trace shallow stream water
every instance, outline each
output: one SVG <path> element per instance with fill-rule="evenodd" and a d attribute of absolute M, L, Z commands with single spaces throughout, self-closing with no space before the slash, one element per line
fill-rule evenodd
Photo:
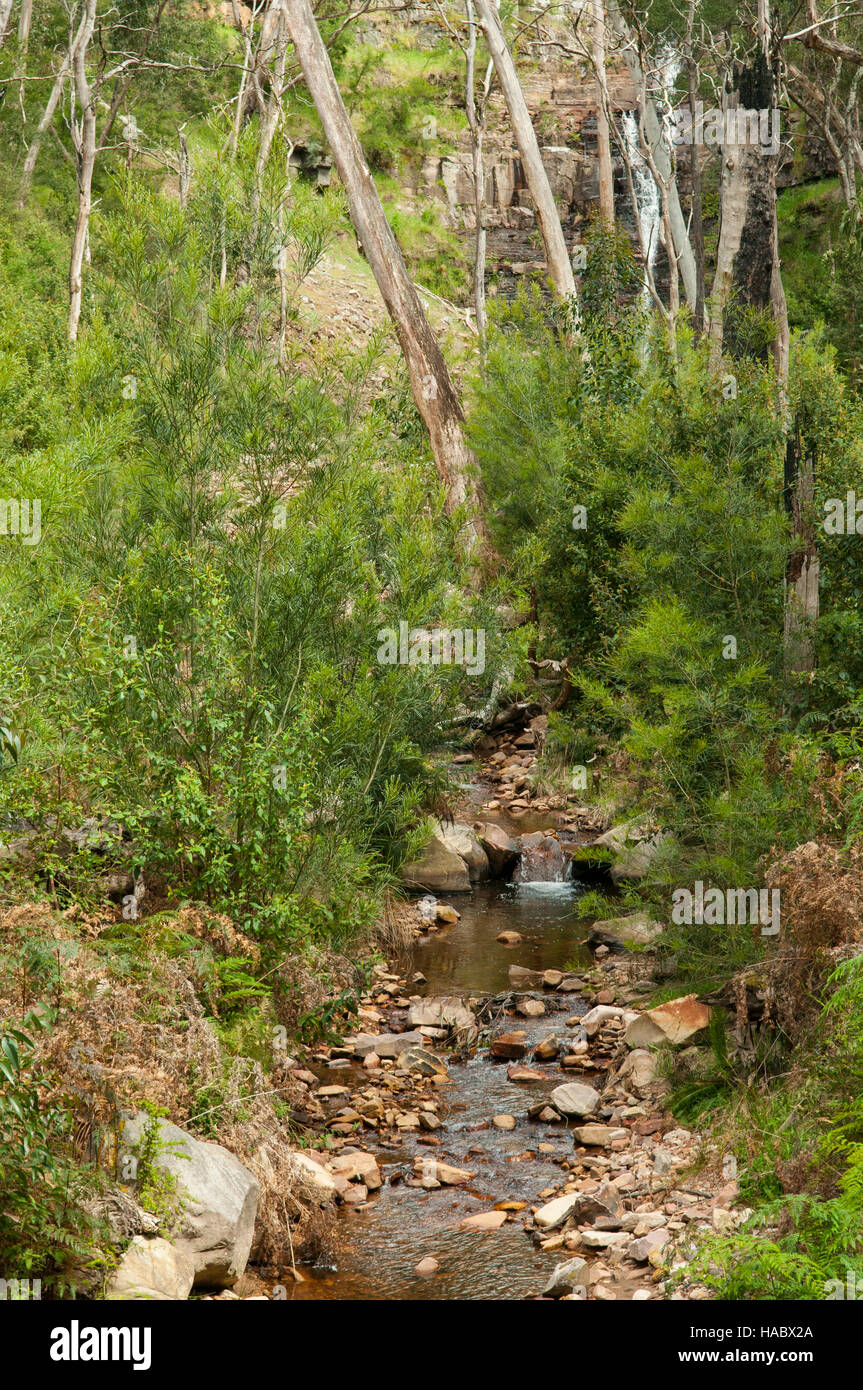
<path fill-rule="evenodd" d="M 342 1212 L 337 1269 L 303 1270 L 304 1282 L 288 1287 L 289 1299 L 376 1300 L 449 1300 L 518 1299 L 541 1288 L 561 1256 L 536 1250 L 517 1219 L 492 1232 L 460 1232 L 459 1221 L 503 1201 L 536 1202 L 538 1192 L 561 1176 L 553 1158 L 572 1155 L 572 1136 L 564 1126 L 527 1120 L 527 1110 L 566 1078 L 556 1064 L 528 1063 L 547 1077 L 544 1082 L 515 1083 L 508 1080 L 506 1063 L 492 1062 L 484 1049 L 467 1061 L 447 1060 L 452 1083 L 440 1089 L 442 1127 L 439 1146 L 427 1147 L 412 1133 L 392 1147 L 376 1147 L 385 1186 L 362 1207 Z M 419 941 L 399 968 L 425 974 L 424 995 L 492 995 L 509 989 L 509 964 L 538 969 L 588 968 L 592 960 L 584 944 L 586 926 L 572 911 L 582 885 L 571 882 L 484 885 L 453 900 L 462 914 L 459 922 Z M 426 1152 L 477 1174 L 468 1186 L 429 1191 L 392 1181 L 393 1175 L 409 1175 L 415 1154 Z M 525 1029 L 531 1046 L 587 1007 L 579 995 L 546 995 L 547 1016 L 537 1019 L 508 1021 L 508 1027 Z M 424 1256 L 434 1256 L 441 1268 L 432 1278 L 415 1275 L 414 1268 Z M 503 929 L 515 929 L 523 938 L 522 945 L 507 948 L 495 940 Z M 491 1126 L 492 1116 L 503 1113 L 516 1117 L 516 1129 L 504 1132 Z M 554 1153 L 538 1153 L 539 1144 L 553 1145 Z M 357 1066 L 356 1079 L 369 1080 Z M 350 1084 L 342 1070 L 339 1081 Z"/>

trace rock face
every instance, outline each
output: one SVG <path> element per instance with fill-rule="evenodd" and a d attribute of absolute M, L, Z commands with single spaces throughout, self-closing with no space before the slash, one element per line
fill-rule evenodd
<path fill-rule="evenodd" d="M 708 1025 L 710 1018 L 710 1010 L 708 1006 L 699 1003 L 694 993 L 661 1005 L 631 1020 L 626 1026 L 625 1039 L 630 1047 L 639 1049 L 665 1043 L 680 1044 L 689 1040 Z"/>
<path fill-rule="evenodd" d="M 471 886 L 467 865 L 460 855 L 436 834 L 423 849 L 417 859 L 401 866 L 401 877 L 404 884 L 410 888 L 449 893 L 469 891 Z"/>
<path fill-rule="evenodd" d="M 194 1283 L 195 1267 L 192 1257 L 163 1238 L 149 1239 L 139 1235 L 134 1237 L 109 1281 L 106 1294 L 108 1300 L 138 1300 L 177 1301 L 187 1299 Z"/>
<path fill-rule="evenodd" d="M 568 1083 L 557 1087 L 551 1093 L 550 1100 L 564 1116 L 579 1118 L 593 1114 L 599 1105 L 600 1098 L 598 1092 L 591 1087 L 580 1083 Z"/>
<path fill-rule="evenodd" d="M 174 1177 L 183 1208 L 178 1219 L 178 1230 L 172 1241 L 174 1247 L 189 1256 L 193 1264 L 195 1287 L 231 1287 L 244 1271 L 251 1250 L 259 1193 L 259 1183 L 236 1157 L 220 1145 L 199 1141 L 166 1120 L 158 1120 L 158 1148 L 153 1161 L 158 1168 Z M 127 1152 L 134 1153 L 152 1120 L 145 1112 L 137 1112 L 123 1127 L 121 1146 Z"/>

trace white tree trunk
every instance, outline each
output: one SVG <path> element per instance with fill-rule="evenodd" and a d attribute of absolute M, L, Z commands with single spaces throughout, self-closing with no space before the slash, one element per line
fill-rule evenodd
<path fill-rule="evenodd" d="M 414 400 L 427 428 L 438 474 L 446 489 L 446 505 L 449 513 L 465 503 L 475 514 L 478 502 L 472 475 L 476 463 L 463 434 L 464 417 L 445 362 L 385 214 L 373 180 L 340 93 L 308 0 L 286 0 L 286 13 L 293 42 L 309 92 L 314 101 L 340 177 L 347 194 L 351 217 L 396 332 L 407 367 Z M 473 538 L 478 535 L 474 521 Z"/>
<path fill-rule="evenodd" d="M 475 0 L 476 9 L 506 102 L 528 189 L 532 198 L 545 247 L 549 276 L 558 295 L 564 299 L 575 296 L 576 288 L 570 256 L 566 244 L 557 207 L 542 160 L 538 143 L 511 54 L 508 48 L 498 14 L 490 0 Z"/>
<path fill-rule="evenodd" d="M 475 95 L 476 23 L 472 0 L 465 0 L 468 23 L 468 44 L 466 52 L 466 84 L 465 89 L 466 111 L 472 146 L 472 161 L 475 227 L 473 284 L 476 325 L 481 347 L 484 346 L 487 328 L 485 278 L 486 256 L 485 201 L 485 178 L 483 154 L 484 127 L 486 104 L 492 68 L 490 64 L 483 90 L 482 117 L 478 114 Z"/>
<path fill-rule="evenodd" d="M 642 122 L 655 164 L 662 180 L 668 182 L 669 216 L 675 253 L 688 305 L 695 311 L 697 300 L 697 276 L 695 259 L 689 237 L 687 223 L 682 210 L 670 155 L 663 138 L 661 125 L 653 100 L 646 96 L 642 113 Z M 608 12 L 613 26 L 620 38 L 623 55 L 633 84 L 637 93 L 646 92 L 646 86 L 636 45 L 615 0 L 608 0 Z"/>
<path fill-rule="evenodd" d="M 597 132 L 599 199 L 600 214 L 604 221 L 612 223 L 615 215 L 613 181 L 613 172 L 608 114 L 609 102 L 606 74 L 606 24 L 603 0 L 593 0 L 593 60 L 596 73 L 597 93 Z"/>
<path fill-rule="evenodd" d="M 0 50 L 3 47 L 6 37 L 13 6 L 14 0 L 0 0 Z"/>
<path fill-rule="evenodd" d="M 83 288 L 83 265 L 88 243 L 90 215 L 92 204 L 92 178 L 96 155 L 96 97 L 87 76 L 86 67 L 87 53 L 95 25 L 97 0 L 87 0 L 84 31 L 76 44 L 73 60 L 73 75 L 75 96 L 79 111 L 72 123 L 72 135 L 76 153 L 78 208 L 70 259 L 69 286 L 70 300 L 67 335 L 70 342 L 77 341 L 81 312 Z"/>

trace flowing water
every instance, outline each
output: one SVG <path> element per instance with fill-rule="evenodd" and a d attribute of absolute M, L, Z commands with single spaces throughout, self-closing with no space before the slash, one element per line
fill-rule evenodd
<path fill-rule="evenodd" d="M 536 1250 L 517 1219 L 492 1232 L 461 1232 L 459 1220 L 507 1200 L 535 1203 L 539 1191 L 561 1176 L 553 1160 L 572 1155 L 572 1138 L 565 1126 L 528 1121 L 527 1110 L 566 1078 L 557 1065 L 529 1062 L 546 1080 L 526 1084 L 509 1082 L 506 1063 L 491 1062 L 484 1050 L 468 1061 L 448 1060 L 451 1084 L 441 1088 L 441 1144 L 428 1148 L 413 1133 L 389 1147 L 375 1149 L 385 1184 L 362 1208 L 344 1211 L 340 1219 L 338 1268 L 304 1271 L 304 1282 L 288 1287 L 287 1298 L 350 1300 L 443 1300 L 518 1299 L 541 1288 L 561 1256 Z M 426 975 L 425 995 L 490 995 L 509 989 L 509 964 L 539 969 L 589 966 L 585 925 L 573 912 L 574 901 L 584 886 L 568 879 L 485 885 L 455 899 L 462 920 L 417 944 L 401 968 Z M 404 1186 L 417 1152 L 440 1158 L 477 1174 L 468 1187 L 448 1187 L 432 1191 Z M 534 1020 L 510 1019 L 506 1027 L 525 1029 L 531 1046 L 553 1031 L 565 1031 L 565 1019 L 587 1008 L 578 995 L 545 995 L 548 1015 Z M 434 1256 L 441 1268 L 431 1279 L 415 1275 L 414 1268 L 424 1256 Z M 490 1126 L 492 1117 L 502 1112 L 516 1117 L 516 1129 L 503 1132 Z M 504 928 L 519 931 L 524 943 L 512 949 L 495 940 Z M 356 1079 L 367 1084 L 369 1075 L 357 1066 Z M 538 1153 L 539 1144 L 551 1146 L 553 1152 Z M 343 1069 L 338 1080 L 350 1085 Z"/>

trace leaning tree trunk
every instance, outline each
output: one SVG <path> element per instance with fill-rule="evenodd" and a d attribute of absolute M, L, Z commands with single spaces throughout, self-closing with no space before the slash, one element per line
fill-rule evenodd
<path fill-rule="evenodd" d="M 92 178 L 96 155 L 96 97 L 87 77 L 86 68 L 87 52 L 95 24 L 97 0 L 88 0 L 85 16 L 86 26 L 76 46 L 73 61 L 73 74 L 76 100 L 80 109 L 78 117 L 73 123 L 73 141 L 75 146 L 78 196 L 78 208 L 70 258 L 69 287 L 70 298 L 67 336 L 70 343 L 77 340 L 82 304 L 83 282 L 83 264 L 87 246 L 92 199 Z"/>
<path fill-rule="evenodd" d="M 286 0 L 286 14 L 294 46 L 348 199 L 351 217 L 395 328 L 407 367 L 414 400 L 427 428 L 438 474 L 445 486 L 448 512 L 466 503 L 471 512 L 474 538 L 478 533 L 478 500 L 472 477 L 475 461 L 463 435 L 464 416 L 445 362 L 385 214 L 373 180 L 340 93 L 308 0 Z"/>
<path fill-rule="evenodd" d="M 472 0 L 465 0 L 469 35 L 466 54 L 465 95 L 466 112 L 471 141 L 475 223 L 473 283 L 476 324 L 481 350 L 485 345 L 487 325 L 485 278 L 486 260 L 485 192 L 485 178 L 483 154 L 483 144 L 487 94 L 490 83 L 492 69 L 490 64 L 484 88 L 481 115 L 477 110 L 475 91 L 475 71 L 477 32 Z"/>
<path fill-rule="evenodd" d="M 532 197 L 545 247 L 549 274 L 555 290 L 561 298 L 575 297 L 576 289 L 572 266 L 555 201 L 542 160 L 537 140 L 512 57 L 507 45 L 499 17 L 490 0 L 475 0 L 476 9 L 505 99 L 529 192 Z"/>

